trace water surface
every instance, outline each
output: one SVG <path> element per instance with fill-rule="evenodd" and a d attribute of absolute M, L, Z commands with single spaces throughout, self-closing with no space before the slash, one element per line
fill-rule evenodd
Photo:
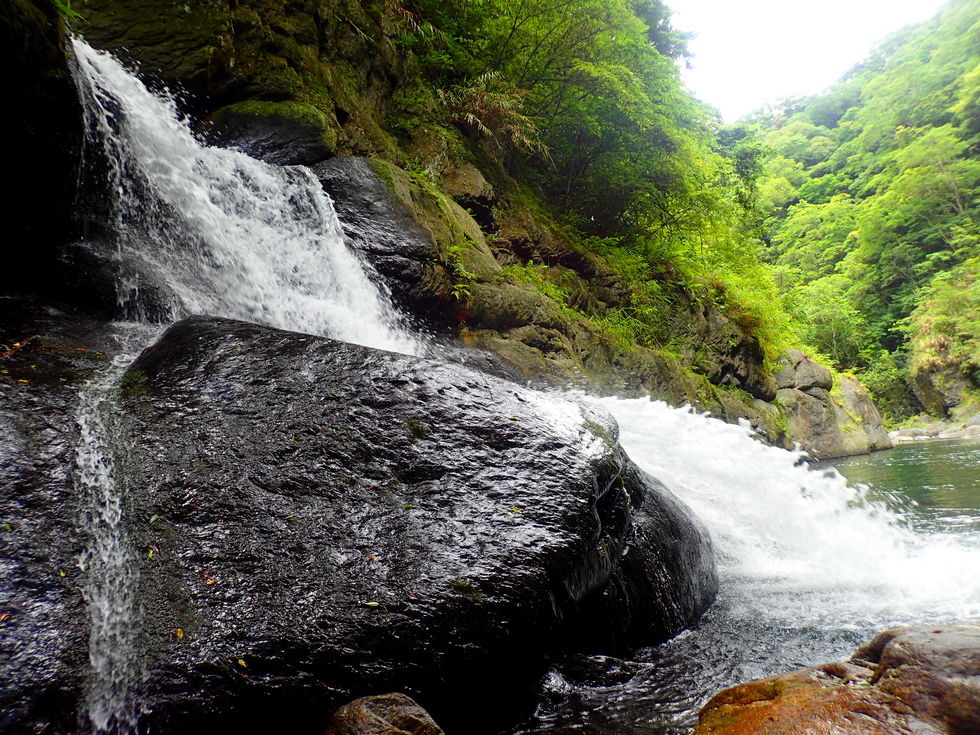
<path fill-rule="evenodd" d="M 525 735 L 584 733 L 595 735 L 683 735 L 695 722 L 698 709 L 718 690 L 741 682 L 845 657 L 879 631 L 899 625 L 960 620 L 980 616 L 980 440 L 920 443 L 860 458 L 807 468 L 799 454 L 765 446 L 752 439 L 747 428 L 728 425 L 691 412 L 644 400 L 601 399 L 620 423 L 623 445 L 638 464 L 672 488 L 707 526 L 715 543 L 721 580 L 719 598 L 697 627 L 658 647 L 639 651 L 632 660 L 580 656 L 556 666 L 544 681 L 541 703 L 535 717 L 515 732 Z"/>

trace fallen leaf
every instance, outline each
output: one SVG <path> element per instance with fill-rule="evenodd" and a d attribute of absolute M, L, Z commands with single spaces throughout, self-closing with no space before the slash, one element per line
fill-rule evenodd
<path fill-rule="evenodd" d="M 174 635 L 179 639 L 182 639 L 184 636 L 184 632 L 182 628 L 178 628 L 174 631 Z"/>

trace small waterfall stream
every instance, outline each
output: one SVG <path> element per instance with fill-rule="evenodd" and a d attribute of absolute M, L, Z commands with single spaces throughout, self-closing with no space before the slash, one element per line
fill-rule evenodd
<path fill-rule="evenodd" d="M 939 534 L 927 537 L 909 530 L 896 513 L 847 486 L 839 476 L 806 470 L 795 454 L 761 446 L 744 430 L 650 401 L 598 400 L 620 420 L 623 444 L 636 462 L 673 488 L 705 522 L 719 547 L 724 591 L 701 631 L 680 637 L 662 649 L 682 662 L 679 669 L 659 659 L 651 685 L 674 697 L 673 703 L 658 701 L 661 712 L 676 707 L 681 725 L 703 693 L 689 678 L 700 675 L 701 688 L 768 673 L 798 663 L 840 655 L 867 631 L 895 623 L 980 615 L 980 538 Z M 238 152 L 201 146 L 169 97 L 152 94 L 113 58 L 74 41 L 91 145 L 106 161 L 116 256 L 126 276 L 119 293 L 120 303 L 138 302 L 153 283 L 166 322 L 191 313 L 225 316 L 411 354 L 425 353 L 425 341 L 407 331 L 384 293 L 345 244 L 332 204 L 308 169 L 271 167 Z M 153 336 L 152 330 L 119 327 L 131 335 L 113 366 L 81 391 L 79 411 L 78 484 L 90 501 L 83 515 L 90 546 L 86 554 L 91 632 L 91 667 L 87 717 L 95 733 L 125 733 L 137 730 L 139 674 L 135 650 L 139 611 L 134 592 L 135 553 L 126 536 L 126 499 L 114 473 L 120 448 L 114 434 L 113 392 L 127 363 Z M 532 732 L 564 732 L 559 724 Z M 634 692 L 634 710 L 645 696 Z"/>
<path fill-rule="evenodd" d="M 125 495 L 120 491 L 115 458 L 120 449 L 116 444 L 114 424 L 118 420 L 111 400 L 119 379 L 140 348 L 150 342 L 161 330 L 141 325 L 121 325 L 117 333 L 120 340 L 118 353 L 108 367 L 81 389 L 76 415 L 81 435 L 76 450 L 77 484 L 86 503 L 82 516 L 81 531 L 88 539 L 88 546 L 78 563 L 87 573 L 84 591 L 89 607 L 89 651 L 90 675 L 86 697 L 87 714 L 92 730 L 97 733 L 123 733 L 136 731 L 138 713 L 131 693 L 140 673 L 136 653 L 136 621 L 138 608 L 135 592 L 135 551 L 127 536 Z"/>

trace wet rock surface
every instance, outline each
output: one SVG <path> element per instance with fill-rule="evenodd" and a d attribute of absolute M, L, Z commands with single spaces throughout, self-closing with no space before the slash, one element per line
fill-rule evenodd
<path fill-rule="evenodd" d="M 310 167 L 332 199 L 349 245 L 362 254 L 381 277 L 397 304 L 410 312 L 427 326 L 442 331 L 455 324 L 458 305 L 446 298 L 452 285 L 445 268 L 440 262 L 439 250 L 432 238 L 395 199 L 392 189 L 379 176 L 369 159 L 355 157 L 335 157 Z"/>
<path fill-rule="evenodd" d="M 901 628 L 884 632 L 857 651 L 849 661 L 827 664 L 737 686 L 719 693 L 702 709 L 699 724 L 691 735 L 797 735 L 801 733 L 847 733 L 857 735 L 970 735 L 980 731 L 980 624 L 961 624 L 935 627 Z"/>
<path fill-rule="evenodd" d="M 336 132 L 331 129 L 325 115 L 313 107 L 296 103 L 276 103 L 246 102 L 221 108 L 209 117 L 209 135 L 214 142 L 224 147 L 236 148 L 255 158 L 277 165 L 299 165 L 315 163 L 331 157 L 336 140 Z"/>
<path fill-rule="evenodd" d="M 82 596 L 84 539 L 79 527 L 84 502 L 74 484 L 75 453 L 79 434 L 75 413 L 78 393 L 85 381 L 107 366 L 114 341 L 107 327 L 79 316 L 54 311 L 28 301 L 0 297 L 0 731 L 7 733 L 74 732 L 88 659 L 88 613 Z"/>
<path fill-rule="evenodd" d="M 708 542 L 699 527 L 665 489 L 632 466 L 615 442 L 615 427 L 602 416 L 463 368 L 225 320 L 196 318 L 177 323 L 133 365 L 124 379 L 129 426 L 127 481 L 138 490 L 136 537 L 146 550 L 140 574 L 145 620 L 147 726 L 161 732 L 206 732 L 217 725 L 250 731 L 321 726 L 337 705 L 373 691 L 401 691 L 413 697 L 446 727 L 486 733 L 526 710 L 548 654 L 584 647 L 621 649 L 666 638 L 696 618 L 713 597 L 716 581 Z M 472 713 L 488 701 L 497 701 L 494 714 L 473 722 Z"/>
<path fill-rule="evenodd" d="M 409 697 L 396 693 L 361 698 L 341 707 L 333 716 L 327 726 L 324 735 L 444 735 L 443 731 L 421 707 Z"/>

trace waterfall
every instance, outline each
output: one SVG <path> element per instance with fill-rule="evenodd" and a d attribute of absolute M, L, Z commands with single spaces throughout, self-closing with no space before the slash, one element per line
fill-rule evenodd
<path fill-rule="evenodd" d="M 715 541 L 720 570 L 731 589 L 738 589 L 738 615 L 747 620 L 764 620 L 771 625 L 807 625 L 817 628 L 838 628 L 843 621 L 873 621 L 873 627 L 979 616 L 980 608 L 980 533 L 917 532 L 899 511 L 869 496 L 867 488 L 851 487 L 836 470 L 811 469 L 803 462 L 802 454 L 767 446 L 755 440 L 747 427 L 727 424 L 684 408 L 674 409 L 659 401 L 608 399 L 598 400 L 620 422 L 622 446 L 641 467 L 670 486 L 706 524 Z"/>
<path fill-rule="evenodd" d="M 422 352 L 422 342 L 402 328 L 385 292 L 369 278 L 362 263 L 347 246 L 331 201 L 311 172 L 304 167 L 281 167 L 265 164 L 237 151 L 201 145 L 179 113 L 171 96 L 154 94 L 114 58 L 76 39 L 74 43 L 90 145 L 102 150 L 112 200 L 111 221 L 119 262 L 125 264 L 129 282 L 120 285 L 120 301 L 130 300 L 146 280 L 169 291 L 168 320 L 191 314 L 211 314 L 412 354 Z"/>
<path fill-rule="evenodd" d="M 383 288 L 375 283 L 346 244 L 330 199 L 307 168 L 269 166 L 236 151 L 206 147 L 197 140 L 169 96 L 153 94 L 111 56 L 74 41 L 90 146 L 100 154 L 111 200 L 110 220 L 115 256 L 125 277 L 118 290 L 121 305 L 139 303 L 143 291 L 156 288 L 165 322 L 190 314 L 212 314 L 413 354 L 423 354 L 426 344 L 403 327 Z M 607 408 L 620 422 L 623 446 L 639 465 L 669 485 L 709 527 L 720 555 L 724 591 L 706 628 L 729 633 L 728 648 L 704 644 L 702 652 L 718 649 L 718 667 L 731 667 L 731 647 L 779 645 L 779 630 L 827 631 L 823 639 L 839 649 L 841 620 L 852 620 L 856 628 L 980 615 L 980 568 L 976 535 L 924 535 L 911 530 L 900 515 L 832 473 L 807 469 L 798 455 L 755 442 L 748 430 L 647 400 L 589 399 Z M 126 450 L 115 440 L 113 390 L 137 345 L 128 342 L 113 366 L 81 390 L 79 410 L 78 484 L 88 502 L 83 518 L 90 545 L 83 558 L 90 576 L 85 591 L 91 615 L 91 666 L 87 716 L 95 733 L 134 732 L 138 718 L 136 645 L 135 554 L 126 535 L 126 496 L 117 480 L 116 457 Z M 746 666 L 741 678 L 768 673 Z M 130 329 L 145 345 L 148 332 Z"/>
<path fill-rule="evenodd" d="M 84 592 L 89 608 L 89 653 L 90 673 L 86 696 L 86 710 L 91 729 L 97 733 L 124 733 L 136 731 L 137 711 L 131 693 L 139 674 L 136 647 L 135 553 L 126 531 L 126 496 L 119 490 L 115 458 L 116 453 L 114 425 L 117 419 L 111 399 L 119 378 L 135 356 L 132 350 L 146 344 L 159 330 L 136 325 L 119 329 L 120 349 L 109 367 L 86 384 L 80 392 L 75 417 L 81 431 L 76 449 L 77 483 L 84 505 L 80 530 L 88 539 L 88 546 L 78 562 L 86 573 Z"/>

